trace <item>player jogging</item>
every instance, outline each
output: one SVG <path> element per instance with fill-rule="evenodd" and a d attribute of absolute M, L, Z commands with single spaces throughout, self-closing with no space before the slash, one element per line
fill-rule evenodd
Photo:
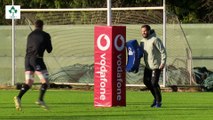
<path fill-rule="evenodd" d="M 151 27 L 148 25 L 143 25 L 141 28 L 141 33 L 143 38 L 141 41 L 144 45 L 144 60 L 145 64 L 144 77 L 143 79 L 146 86 L 151 92 L 154 98 L 153 105 L 152 103 L 151 107 L 155 107 L 157 108 L 161 107 L 162 101 L 162 99 L 160 87 L 158 81 L 159 83 L 159 79 L 161 72 L 161 71 L 164 67 L 166 63 L 166 57 L 167 59 L 166 50 L 161 41 L 156 35 L 154 30 L 151 30 Z"/>
<path fill-rule="evenodd" d="M 29 90 L 32 85 L 34 81 L 34 74 L 35 74 L 39 77 L 41 84 L 40 93 L 38 101 L 36 101 L 36 105 L 37 104 L 46 109 L 47 109 L 47 107 L 44 101 L 44 95 L 48 87 L 48 72 L 45 64 L 43 60 L 45 49 L 49 54 L 52 50 L 51 38 L 50 35 L 48 33 L 43 31 L 43 21 L 41 20 L 37 20 L 35 23 L 35 30 L 31 32 L 28 36 L 27 41 L 26 53 L 25 60 L 25 83 L 22 87 L 18 95 L 14 97 L 15 106 L 17 110 L 21 110 L 21 99 L 24 94 Z"/>

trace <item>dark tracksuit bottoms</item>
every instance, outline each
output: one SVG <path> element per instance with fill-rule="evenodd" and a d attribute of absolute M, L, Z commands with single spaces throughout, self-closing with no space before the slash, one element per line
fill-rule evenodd
<path fill-rule="evenodd" d="M 157 103 L 161 103 L 162 99 L 160 87 L 158 81 L 159 83 L 159 79 L 161 72 L 161 70 L 159 69 L 155 69 L 153 70 L 146 68 L 144 70 L 144 76 L 143 80 L 145 81 L 143 81 L 146 86 L 151 92 L 153 96 Z"/>

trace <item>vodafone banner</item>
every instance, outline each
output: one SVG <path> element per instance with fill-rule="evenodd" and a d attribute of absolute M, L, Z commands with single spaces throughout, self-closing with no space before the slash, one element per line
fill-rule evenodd
<path fill-rule="evenodd" d="M 94 33 L 94 87 L 94 106 L 99 107 L 125 106 L 126 106 L 126 73 L 125 69 L 126 63 L 126 51 L 125 47 L 126 39 L 126 27 L 124 26 L 95 26 Z"/>

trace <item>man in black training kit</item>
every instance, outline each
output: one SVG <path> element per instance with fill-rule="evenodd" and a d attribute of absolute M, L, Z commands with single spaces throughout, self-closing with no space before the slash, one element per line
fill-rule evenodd
<path fill-rule="evenodd" d="M 39 77 L 41 84 L 40 93 L 38 101 L 36 101 L 36 103 L 45 109 L 48 109 L 43 99 L 45 93 L 48 87 L 48 77 L 49 75 L 45 64 L 43 60 L 45 49 L 49 54 L 52 50 L 51 38 L 49 34 L 43 31 L 43 21 L 41 20 L 37 20 L 35 23 L 35 30 L 31 32 L 28 36 L 27 41 L 26 53 L 25 60 L 25 83 L 22 87 L 18 95 L 14 97 L 15 106 L 17 110 L 21 110 L 21 99 L 24 94 L 29 90 L 32 85 L 34 81 L 34 73 Z"/>
<path fill-rule="evenodd" d="M 166 50 L 161 41 L 158 37 L 156 37 L 155 31 L 151 29 L 152 28 L 148 25 L 143 25 L 141 28 L 141 33 L 143 38 L 141 41 L 144 45 L 144 59 L 145 65 L 144 76 L 143 81 L 144 79 L 144 83 L 151 92 L 154 98 L 153 104 L 150 106 L 153 107 L 157 108 L 161 107 L 162 101 L 162 99 L 160 87 L 158 81 L 159 83 L 159 79 L 161 72 L 163 69 L 166 63 L 166 57 L 167 59 Z"/>

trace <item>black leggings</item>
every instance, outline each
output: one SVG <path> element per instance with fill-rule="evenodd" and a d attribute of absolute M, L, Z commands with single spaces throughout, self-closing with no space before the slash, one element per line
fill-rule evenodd
<path fill-rule="evenodd" d="M 155 100 L 160 103 L 162 100 L 161 92 L 160 87 L 158 81 L 159 83 L 159 79 L 161 72 L 161 70 L 159 69 L 149 70 L 151 69 L 145 68 L 144 72 L 144 76 L 143 81 L 146 86 L 151 92 Z"/>

